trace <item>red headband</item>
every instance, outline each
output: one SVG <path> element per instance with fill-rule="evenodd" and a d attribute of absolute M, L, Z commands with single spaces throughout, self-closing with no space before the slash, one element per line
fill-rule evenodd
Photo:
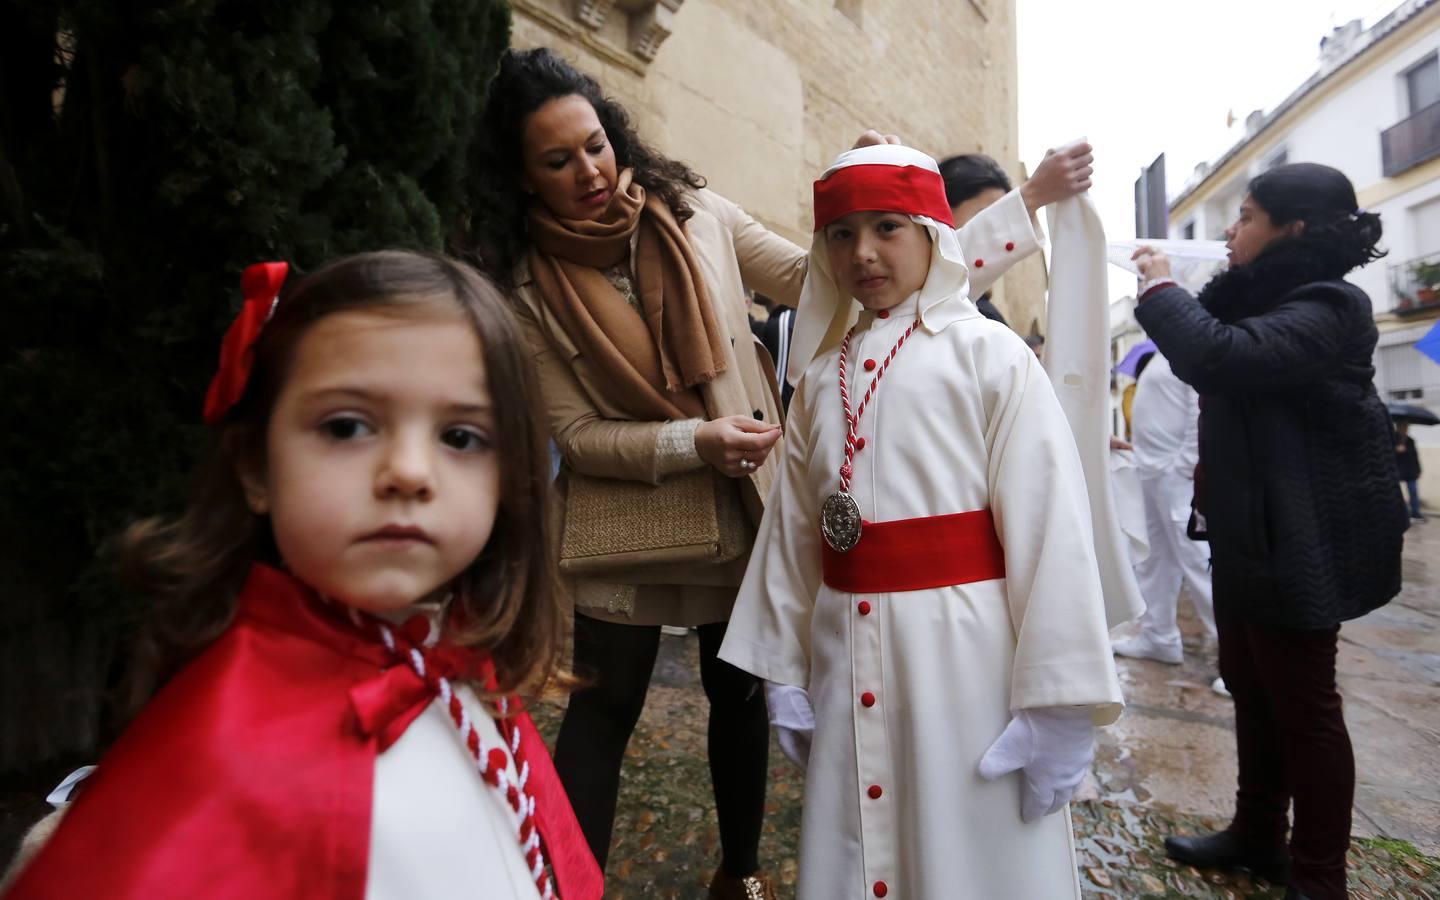
<path fill-rule="evenodd" d="M 814 182 L 815 231 L 819 231 L 837 219 L 854 211 L 889 211 L 928 217 L 953 228 L 952 213 L 945 194 L 943 180 L 938 173 L 918 166 L 901 166 L 886 164 L 860 164 L 838 169 L 827 178 Z"/>
<path fill-rule="evenodd" d="M 269 262 L 250 265 L 242 274 L 242 292 L 244 301 L 241 309 L 222 340 L 219 367 L 208 389 L 203 412 L 205 423 L 213 425 L 223 420 L 227 413 L 243 397 L 254 362 L 253 347 L 266 323 L 272 315 L 289 268 L 285 262 Z"/>

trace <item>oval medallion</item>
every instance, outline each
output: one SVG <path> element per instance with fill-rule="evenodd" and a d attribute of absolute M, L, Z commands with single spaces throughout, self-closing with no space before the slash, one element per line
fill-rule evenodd
<path fill-rule="evenodd" d="M 822 535 L 830 547 L 840 553 L 846 553 L 855 547 L 860 538 L 862 529 L 862 519 L 858 505 L 853 496 L 841 490 L 827 498 L 821 509 L 820 524 Z"/>

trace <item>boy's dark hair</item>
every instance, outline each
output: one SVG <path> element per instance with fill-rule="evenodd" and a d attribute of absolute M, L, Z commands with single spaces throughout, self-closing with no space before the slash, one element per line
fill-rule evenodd
<path fill-rule="evenodd" d="M 483 162 L 484 193 L 492 205 L 481 224 L 479 253 L 491 275 L 508 286 L 515 266 L 529 249 L 526 225 L 526 208 L 530 200 L 521 189 L 523 131 L 526 122 L 533 113 L 550 100 L 577 95 L 591 103 L 613 149 L 619 168 L 634 168 L 634 181 L 664 201 L 680 223 L 694 214 L 685 201 L 686 191 L 705 187 L 705 180 L 682 162 L 666 158 L 640 139 L 626 110 L 618 102 L 605 96 L 599 84 L 548 48 L 506 51 L 491 89 L 483 123 L 486 145 Z"/>
<path fill-rule="evenodd" d="M 1359 209 L 1353 186 L 1347 177 L 1337 169 L 1316 163 L 1293 163 L 1275 167 L 1255 177 L 1247 186 L 1253 202 L 1265 211 L 1275 226 L 1282 226 L 1297 221 L 1304 222 L 1304 232 L 1297 237 L 1275 242 L 1275 247 L 1303 245 L 1313 250 L 1318 257 L 1332 262 L 1340 274 L 1385 256 L 1377 247 L 1383 232 L 1379 215 Z"/>
<path fill-rule="evenodd" d="M 128 699 L 132 712 L 165 680 L 222 633 L 233 618 L 246 577 L 253 563 L 280 564 L 267 519 L 249 510 L 237 469 L 244 461 L 263 460 L 268 419 L 302 336 L 318 321 L 333 314 L 363 310 L 401 317 L 432 314 L 436 306 L 461 310 L 476 332 L 492 391 L 501 492 L 493 532 L 481 555 L 456 579 L 454 599 L 463 628 L 454 636 L 462 644 L 487 647 L 496 662 L 499 693 L 537 692 L 559 673 L 565 626 L 546 537 L 546 500 L 549 487 L 547 440 L 533 414 L 539 399 L 537 380 L 523 335 L 498 290 L 470 267 L 443 256 L 388 250 L 343 258 L 288 284 L 255 346 L 254 368 L 243 397 L 218 426 L 214 447 L 194 477 L 191 502 L 180 518 L 137 521 L 120 537 L 121 574 L 152 598 L 152 616 L 142 635 Z"/>
<path fill-rule="evenodd" d="M 1007 193 L 1013 188 L 1010 179 L 994 159 L 984 154 L 975 153 L 952 156 L 941 162 L 939 168 L 944 184 L 948 204 L 952 207 L 958 206 L 985 190 L 993 188 Z"/>

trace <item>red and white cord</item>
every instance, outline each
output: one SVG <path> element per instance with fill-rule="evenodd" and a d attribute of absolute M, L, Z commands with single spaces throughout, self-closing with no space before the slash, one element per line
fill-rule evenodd
<path fill-rule="evenodd" d="M 855 328 L 851 328 L 843 338 L 839 358 L 839 369 L 840 391 L 847 428 L 845 458 L 840 468 L 840 491 L 849 493 L 853 469 L 853 457 L 862 445 L 859 443 L 858 430 L 860 419 L 875 393 L 879 382 L 900 349 L 919 326 L 918 315 L 916 320 L 904 331 L 880 364 L 855 412 L 851 413 L 847 374 L 849 347 Z"/>
<path fill-rule="evenodd" d="M 521 730 L 508 718 L 508 700 L 501 698 L 498 705 L 501 716 L 496 723 L 503 738 L 509 741 L 509 754 L 503 746 L 487 748 L 447 678 L 429 671 L 423 652 L 415 646 L 401 647 L 390 627 L 376 622 L 385 647 L 405 663 L 438 694 L 467 748 L 476 761 L 478 772 L 484 781 L 503 795 L 516 816 L 517 837 L 542 900 L 555 900 L 556 896 L 547 866 L 535 821 L 536 801 L 526 788 L 530 770 L 520 753 Z M 507 767 L 510 757 L 514 759 L 517 775 L 515 782 L 510 784 Z"/>

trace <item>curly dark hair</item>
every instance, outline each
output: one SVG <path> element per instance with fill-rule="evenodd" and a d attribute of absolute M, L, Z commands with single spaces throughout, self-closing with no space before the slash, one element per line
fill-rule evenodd
<path fill-rule="evenodd" d="M 1379 215 L 1359 209 L 1351 181 L 1338 169 L 1315 163 L 1294 163 L 1275 167 L 1255 177 L 1247 186 L 1251 199 L 1266 212 L 1274 225 L 1281 226 L 1297 221 L 1304 222 L 1304 230 L 1300 236 L 1275 242 L 1286 246 L 1303 245 L 1314 250 L 1319 258 L 1330 260 L 1341 275 L 1388 254 L 1376 247 L 1383 233 Z"/>
<path fill-rule="evenodd" d="M 510 286 L 514 268 L 531 246 L 526 231 L 526 209 L 529 199 L 521 189 L 523 127 L 530 116 L 548 101 L 574 95 L 584 97 L 594 108 L 621 168 L 634 168 L 634 181 L 664 201 L 680 223 L 694 215 L 684 198 L 687 191 L 705 187 L 706 181 L 683 162 L 667 158 L 639 139 L 629 114 L 619 103 L 604 94 L 598 83 L 548 48 L 506 51 L 491 89 L 483 123 L 485 136 L 480 175 L 482 194 L 489 204 L 472 239 L 480 260 L 493 279 Z"/>

